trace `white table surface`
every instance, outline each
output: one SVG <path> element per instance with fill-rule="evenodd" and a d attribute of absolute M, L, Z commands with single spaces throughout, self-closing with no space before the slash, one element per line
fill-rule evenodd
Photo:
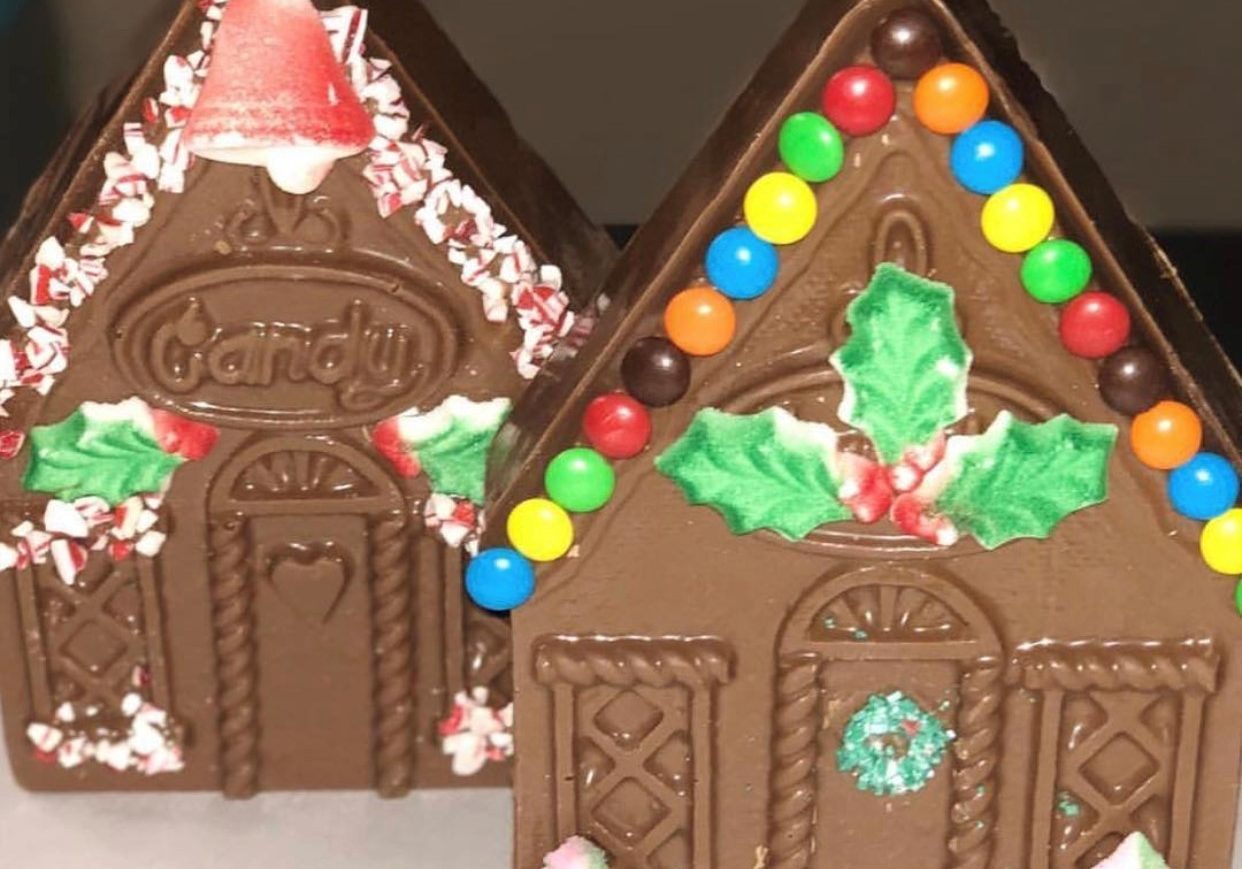
<path fill-rule="evenodd" d="M 363 793 L 268 794 L 245 802 L 229 802 L 215 794 L 167 795 L 33 795 L 16 788 L 0 760 L 0 869 L 311 869 L 507 869 L 511 856 L 511 800 L 507 790 L 421 792 L 403 800 L 385 801 Z M 1242 869 L 1242 853 L 1236 855 L 1231 869 Z"/>
<path fill-rule="evenodd" d="M 511 800 L 507 790 L 421 792 L 403 800 L 386 801 L 365 793 L 268 794 L 245 802 L 228 802 L 216 794 L 162 795 L 35 795 L 17 789 L 0 757 L 0 869 L 316 869 L 507 869 L 511 859 Z"/>

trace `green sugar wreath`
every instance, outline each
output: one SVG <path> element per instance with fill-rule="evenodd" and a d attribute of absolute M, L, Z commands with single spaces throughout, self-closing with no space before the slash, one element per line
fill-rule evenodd
<path fill-rule="evenodd" d="M 930 781 L 955 736 L 942 722 L 900 691 L 883 695 L 872 695 L 863 707 L 851 717 L 845 728 L 837 752 L 838 770 L 854 775 L 856 788 L 880 796 L 898 796 L 919 791 Z"/>

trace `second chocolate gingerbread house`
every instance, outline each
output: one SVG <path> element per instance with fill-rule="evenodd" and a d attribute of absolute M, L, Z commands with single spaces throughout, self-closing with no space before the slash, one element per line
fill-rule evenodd
<path fill-rule="evenodd" d="M 605 289 L 611 305 L 587 349 L 537 382 L 500 437 L 492 546 L 471 564 L 467 583 L 483 601 L 523 604 L 513 612 L 518 725 L 516 866 L 531 867 L 570 836 L 590 837 L 624 869 L 871 867 L 1090 867 L 1138 830 L 1178 869 L 1224 869 L 1230 862 L 1239 776 L 1242 636 L 1231 578 L 1242 572 L 1242 512 L 1236 508 L 1241 390 L 1236 373 L 1204 327 L 1168 262 L 1126 211 L 982 0 L 813 0 L 674 191 L 629 247 Z M 591 853 L 575 840 L 562 853 Z"/>

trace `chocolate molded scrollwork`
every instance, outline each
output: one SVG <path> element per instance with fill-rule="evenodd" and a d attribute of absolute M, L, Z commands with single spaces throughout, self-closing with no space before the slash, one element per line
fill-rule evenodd
<path fill-rule="evenodd" d="M 1094 690 L 1111 691 L 1127 690 L 1146 691 L 1166 690 L 1212 692 L 1216 690 L 1220 661 L 1219 654 L 1211 643 L 1206 641 L 1189 641 L 1181 643 L 1116 643 L 1038 644 L 1019 649 L 1010 665 L 1008 677 L 1010 682 L 1031 690 L 1058 689 L 1068 691 Z"/>
<path fill-rule="evenodd" d="M 534 660 L 536 677 L 541 684 L 548 685 L 563 682 L 578 686 L 587 686 L 601 683 L 617 687 L 645 686 L 664 687 L 675 684 L 697 687 L 728 683 L 732 678 L 733 658 L 726 645 L 714 641 L 562 639 L 544 641 L 537 649 Z"/>

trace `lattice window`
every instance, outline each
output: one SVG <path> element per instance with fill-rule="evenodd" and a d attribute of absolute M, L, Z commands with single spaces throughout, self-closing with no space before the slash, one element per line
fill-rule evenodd
<path fill-rule="evenodd" d="M 686 641 L 649 639 L 579 640 L 560 638 L 539 643 L 535 653 L 539 681 L 553 691 L 556 733 L 573 734 L 566 743 L 558 743 L 554 815 L 560 839 L 579 833 L 596 839 L 612 856 L 614 869 L 712 869 L 712 741 L 715 687 L 731 680 L 731 656 L 724 644 L 709 640 Z"/>
<path fill-rule="evenodd" d="M 29 566 L 17 573 L 31 690 L 33 717 L 49 721 L 58 705 L 69 702 L 79 709 L 97 707 L 103 715 L 120 715 L 121 699 L 132 690 L 132 678 L 137 669 L 149 677 L 151 700 L 165 709 L 169 704 L 154 561 L 135 557 L 119 562 L 98 553 L 92 554 L 73 587 L 62 582 L 50 564 Z"/>
<path fill-rule="evenodd" d="M 1188 852 L 1203 707 L 1207 696 L 1215 691 L 1218 661 L 1210 643 L 1183 643 L 1043 645 L 1020 650 L 1011 669 L 1010 679 L 1040 694 L 1039 751 L 1034 796 L 1031 867 L 1042 869 L 1087 869 L 1109 854 L 1130 831 L 1141 830 L 1174 865 L 1185 865 Z"/>

